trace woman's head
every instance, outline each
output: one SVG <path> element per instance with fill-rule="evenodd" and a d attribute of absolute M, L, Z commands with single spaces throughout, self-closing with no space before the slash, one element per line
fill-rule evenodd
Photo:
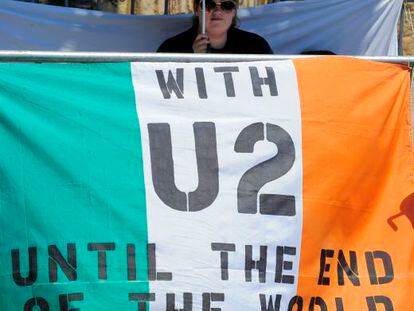
<path fill-rule="evenodd" d="M 229 28 L 237 26 L 238 22 L 237 16 L 237 12 L 238 0 L 204 0 L 206 9 L 206 31 L 211 35 L 216 33 L 220 33 L 227 32 Z M 194 0 L 194 5 L 195 23 L 197 26 L 201 25 L 203 2 L 203 0 Z"/>

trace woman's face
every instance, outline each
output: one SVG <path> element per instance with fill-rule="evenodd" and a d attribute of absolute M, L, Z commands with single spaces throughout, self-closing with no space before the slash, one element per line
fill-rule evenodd
<path fill-rule="evenodd" d="M 231 0 L 203 0 L 206 1 L 206 30 L 209 35 L 219 35 L 227 32 L 231 26 L 234 18 L 236 14 L 236 3 Z M 202 10 L 203 4 L 201 0 L 196 11 L 197 16 L 198 14 L 200 27 L 201 27 L 202 23 Z"/>

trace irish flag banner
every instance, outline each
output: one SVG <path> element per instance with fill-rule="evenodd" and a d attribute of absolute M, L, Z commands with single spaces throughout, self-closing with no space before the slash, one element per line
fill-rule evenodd
<path fill-rule="evenodd" d="M 410 105 L 410 73 L 408 67 L 339 57 L 324 57 L 291 61 L 225 63 L 158 63 L 62 64 L 0 64 L 0 311 L 111 311 L 115 310 L 216 311 L 409 311 L 413 309 L 414 267 L 414 165 Z"/>

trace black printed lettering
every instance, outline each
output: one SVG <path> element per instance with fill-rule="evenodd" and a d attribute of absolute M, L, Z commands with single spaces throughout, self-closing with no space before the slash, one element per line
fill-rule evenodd
<path fill-rule="evenodd" d="M 129 281 L 133 281 L 137 280 L 136 271 L 136 260 L 135 245 L 133 244 L 127 244 L 127 276 Z"/>
<path fill-rule="evenodd" d="M 69 281 L 74 281 L 77 279 L 77 275 L 76 268 L 77 270 L 76 249 L 76 245 L 70 242 L 67 246 L 67 261 L 59 250 L 56 245 L 51 245 L 48 247 L 49 263 L 49 281 L 52 283 L 57 282 L 58 279 L 57 274 L 57 266 L 59 266 Z"/>
<path fill-rule="evenodd" d="M 129 301 L 134 301 L 138 302 L 138 311 L 147 311 L 147 303 L 155 301 L 156 298 L 155 293 L 130 293 L 129 296 Z"/>
<path fill-rule="evenodd" d="M 223 73 L 224 81 L 225 81 L 226 93 L 227 97 L 235 97 L 235 91 L 233 77 L 232 73 L 237 72 L 239 72 L 239 68 L 235 66 L 226 66 L 224 67 L 215 67 L 214 70 L 217 73 Z"/>
<path fill-rule="evenodd" d="M 211 302 L 223 302 L 225 301 L 225 297 L 224 293 L 203 293 L 202 296 L 202 311 L 219 311 L 223 310 L 221 308 L 211 307 Z"/>
<path fill-rule="evenodd" d="M 312 297 L 310 302 L 309 311 L 316 311 L 315 308 L 315 306 L 318 306 L 320 311 L 328 311 L 327 306 L 324 300 L 320 297 Z"/>
<path fill-rule="evenodd" d="M 288 307 L 288 311 L 294 311 L 292 310 L 299 311 L 303 311 L 303 298 L 299 296 L 295 296 L 293 297 L 292 297 L 289 303 Z"/>
<path fill-rule="evenodd" d="M 324 277 L 325 272 L 329 272 L 330 270 L 331 265 L 327 262 L 327 258 L 333 258 L 334 254 L 334 250 L 327 249 L 323 249 L 321 250 L 320 259 L 320 271 L 318 281 L 318 285 L 330 285 L 330 278 L 328 277 Z"/>
<path fill-rule="evenodd" d="M 265 283 L 266 281 L 267 253 L 267 246 L 260 246 L 260 258 L 258 261 L 254 260 L 253 259 L 252 249 L 252 245 L 246 245 L 245 248 L 245 278 L 246 282 L 251 282 L 252 280 L 252 270 L 256 268 L 259 272 L 259 282 L 261 283 Z"/>
<path fill-rule="evenodd" d="M 338 276 L 338 284 L 342 286 L 345 284 L 344 276 L 344 272 L 345 272 L 348 278 L 352 283 L 355 286 L 360 286 L 360 281 L 358 277 L 358 273 L 357 256 L 355 251 L 350 251 L 349 254 L 349 260 L 350 264 L 348 264 L 343 251 L 339 249 L 338 258 L 337 270 Z"/>
<path fill-rule="evenodd" d="M 13 279 L 15 283 L 19 286 L 28 286 L 32 285 L 36 282 L 38 269 L 37 266 L 37 247 L 28 247 L 29 274 L 25 277 L 21 276 L 20 249 L 14 249 L 11 251 L 12 263 Z"/>
<path fill-rule="evenodd" d="M 44 298 L 40 297 L 35 297 L 30 299 L 25 303 L 24 307 L 24 311 L 34 311 L 32 310 L 41 311 L 49 311 L 49 305 L 47 301 Z"/>
<path fill-rule="evenodd" d="M 156 70 L 156 74 L 158 81 L 160 89 L 164 98 L 166 99 L 170 99 L 173 92 L 179 99 L 184 99 L 184 68 L 176 68 L 176 78 L 173 74 L 169 69 L 168 74 L 167 82 L 166 81 L 163 70 Z"/>
<path fill-rule="evenodd" d="M 193 126 L 195 141 L 195 149 L 198 173 L 198 185 L 197 189 L 187 194 L 176 187 L 174 175 L 174 165 L 172 155 L 172 148 L 170 126 L 166 123 L 154 123 L 148 124 L 152 177 L 154 188 L 159 198 L 169 207 L 178 211 L 183 211 L 196 212 L 205 209 L 213 203 L 218 195 L 219 187 L 218 161 L 215 124 L 210 122 L 196 122 Z"/>
<path fill-rule="evenodd" d="M 167 305 L 166 311 L 192 311 L 193 303 L 193 297 L 192 293 L 183 293 L 183 308 L 177 309 L 176 310 L 175 301 L 175 294 L 173 293 L 167 293 L 166 297 Z"/>
<path fill-rule="evenodd" d="M 107 251 L 111 251 L 115 250 L 115 243 L 88 243 L 88 251 L 97 251 L 98 253 L 98 278 L 102 280 L 106 280 L 107 278 Z"/>
<path fill-rule="evenodd" d="M 337 310 L 335 311 L 344 311 L 343 299 L 339 297 L 337 297 L 336 299 L 335 297 L 336 308 Z"/>
<path fill-rule="evenodd" d="M 288 271 L 293 270 L 293 262 L 291 261 L 285 261 L 284 258 L 285 255 L 291 256 L 295 256 L 296 254 L 296 248 L 292 247 L 284 246 L 278 246 L 276 250 L 276 262 L 275 281 L 276 283 L 293 284 L 294 284 L 294 276 L 292 275 L 285 275 L 284 276 L 283 271 Z"/>
<path fill-rule="evenodd" d="M 394 272 L 391 257 L 389 254 L 383 251 L 375 251 L 373 252 L 366 252 L 365 255 L 367 266 L 368 271 L 370 279 L 370 283 L 373 285 L 386 284 L 392 282 L 394 278 Z M 385 275 L 379 277 L 377 271 L 375 263 L 375 259 L 381 262 L 383 266 Z"/>
<path fill-rule="evenodd" d="M 148 263 L 148 277 L 150 281 L 172 281 L 172 273 L 170 272 L 157 272 L 156 255 L 156 244 L 150 243 L 147 245 Z"/>
<path fill-rule="evenodd" d="M 264 185 L 285 175 L 292 167 L 295 161 L 295 149 L 293 141 L 290 135 L 283 129 L 277 125 L 266 123 L 267 140 L 275 144 L 278 148 L 278 152 L 274 157 L 256 165 L 243 174 L 238 186 L 237 201 L 239 213 L 253 214 L 257 213 L 257 199 L 259 191 Z M 287 216 L 296 216 L 295 201 L 295 197 L 290 195 L 270 194 L 260 194 L 259 199 L 260 213 L 264 215 Z M 264 139 L 264 123 L 255 123 L 244 128 L 237 138 L 234 148 L 235 152 L 240 153 L 253 153 L 256 142 Z"/>
<path fill-rule="evenodd" d="M 72 294 L 67 294 L 59 295 L 59 299 L 60 311 L 80 311 L 80 309 L 78 308 L 69 308 L 69 302 L 76 301 L 82 301 L 84 300 L 84 296 L 83 293 L 70 293 Z"/>
<path fill-rule="evenodd" d="M 262 86 L 264 85 L 268 85 L 269 87 L 271 97 L 272 96 L 278 96 L 278 90 L 277 88 L 275 75 L 274 71 L 272 67 L 266 67 L 267 77 L 263 78 L 259 76 L 259 73 L 257 67 L 256 67 L 250 66 L 252 67 L 249 67 L 252 83 L 254 96 L 258 97 L 262 97 L 263 95 Z"/>
<path fill-rule="evenodd" d="M 282 295 L 277 295 L 276 294 L 275 299 L 273 304 L 273 297 L 271 296 L 269 296 L 269 300 L 267 302 L 266 296 L 265 294 L 261 294 L 259 295 L 260 299 L 261 311 L 280 311 L 280 308 Z"/>
<path fill-rule="evenodd" d="M 199 96 L 199 98 L 203 99 L 207 99 L 208 97 L 206 88 L 206 84 L 205 79 L 204 72 L 202 67 L 196 67 L 195 70 L 197 85 L 198 92 Z"/>
<path fill-rule="evenodd" d="M 382 296 L 375 296 L 371 297 L 367 297 L 366 299 L 368 307 L 368 311 L 394 311 L 394 308 L 392 302 L 388 297 Z M 384 307 L 378 308 L 377 308 L 378 305 L 382 305 Z"/>
<path fill-rule="evenodd" d="M 228 267 L 228 254 L 229 252 L 233 252 L 237 249 L 235 244 L 221 243 L 211 243 L 211 249 L 214 251 L 220 251 L 220 258 L 221 276 L 221 280 L 229 280 Z"/>

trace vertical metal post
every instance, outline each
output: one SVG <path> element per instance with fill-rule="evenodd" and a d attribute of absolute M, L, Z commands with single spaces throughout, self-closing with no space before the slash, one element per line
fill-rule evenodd
<path fill-rule="evenodd" d="M 202 4 L 202 34 L 205 35 L 206 33 L 206 1 L 203 1 Z"/>
<path fill-rule="evenodd" d="M 169 13 L 169 0 L 164 0 L 164 15 L 168 15 Z"/>
<path fill-rule="evenodd" d="M 66 7 L 70 6 L 69 5 L 69 0 L 65 0 L 64 5 Z"/>
<path fill-rule="evenodd" d="M 131 15 L 134 15 L 135 13 L 135 8 L 136 0 L 131 0 Z"/>
<path fill-rule="evenodd" d="M 402 6 L 400 13 L 399 21 L 399 25 L 398 44 L 398 55 L 403 55 L 403 44 L 404 28 L 405 10 L 405 0 L 404 0 Z"/>

